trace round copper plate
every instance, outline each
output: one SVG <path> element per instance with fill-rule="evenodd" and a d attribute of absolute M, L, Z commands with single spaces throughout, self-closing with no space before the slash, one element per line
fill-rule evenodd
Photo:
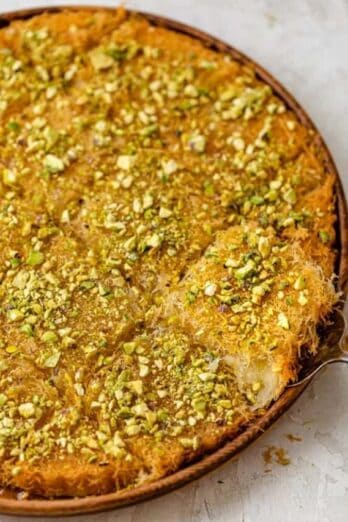
<path fill-rule="evenodd" d="M 94 512 L 121 507 L 153 498 L 178 488 L 200 477 L 235 456 L 257 438 L 279 418 L 294 402 L 303 393 L 306 384 L 298 387 L 286 390 L 265 414 L 222 447 L 211 454 L 169 476 L 133 489 L 103 495 L 80 498 L 43 500 L 39 499 L 25 500 L 17 500 L 13 498 L 0 497 L 0 512 L 9 514 L 50 516 L 63 515 L 69 515 Z M 260 79 L 271 86 L 273 90 L 297 116 L 303 125 L 316 131 L 319 142 L 324 152 L 327 169 L 336 176 L 337 240 L 337 249 L 338 253 L 336 272 L 339 276 L 338 283 L 339 289 L 346 295 L 348 284 L 348 209 L 341 182 L 335 165 L 328 148 L 309 117 L 299 104 L 287 90 L 263 68 L 242 53 L 222 41 L 194 28 L 166 18 L 146 13 L 139 13 L 152 23 L 190 36 L 200 41 L 207 47 L 230 55 L 236 60 L 253 68 Z M 65 9 L 82 9 L 94 11 L 103 7 L 70 6 L 64 7 L 52 7 L 23 10 L 0 15 L 0 27 L 4 26 L 16 19 L 25 19 L 44 12 L 56 12 Z"/>

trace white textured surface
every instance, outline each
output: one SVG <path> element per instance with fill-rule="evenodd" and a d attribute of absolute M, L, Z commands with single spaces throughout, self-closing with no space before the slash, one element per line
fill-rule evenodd
<path fill-rule="evenodd" d="M 268 432 L 234 462 L 230 462 L 215 472 L 189 486 L 151 502 L 102 515 L 94 515 L 75 518 L 77 522 L 222 522 L 346 522 L 348 518 L 348 398 L 348 367 L 332 367 L 318 377 L 292 409 Z M 231 43 L 257 60 L 279 78 L 305 107 L 327 140 L 348 191 L 348 62 L 348 0 L 129 0 L 127 6 L 167 15 L 203 29 Z M 291 459 L 290 465 L 270 464 L 271 471 L 266 474 L 262 451 L 272 445 L 285 448 Z M 37 5 L 66 4 L 70 1 L 0 0 L 1 11 Z M 116 1 L 80 0 L 84 4 L 117 5 Z M 301 442 L 292 442 L 285 436 L 289 433 L 301 437 Z M 8 522 L 15 519 L 0 515 L 0 522 Z"/>

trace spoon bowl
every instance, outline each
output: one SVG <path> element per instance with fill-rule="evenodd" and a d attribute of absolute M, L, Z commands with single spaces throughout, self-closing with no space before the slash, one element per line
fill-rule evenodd
<path fill-rule="evenodd" d="M 288 385 L 288 388 L 296 387 L 310 380 L 324 368 L 330 364 L 335 363 L 348 363 L 348 302 L 345 302 L 342 306 L 337 308 L 333 311 L 325 328 L 325 335 L 317 352 L 314 357 L 310 355 L 304 356 L 302 361 L 302 367 L 299 373 L 297 381 Z"/>

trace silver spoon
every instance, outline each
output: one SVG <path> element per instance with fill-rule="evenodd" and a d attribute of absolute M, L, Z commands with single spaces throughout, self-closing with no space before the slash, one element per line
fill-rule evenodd
<path fill-rule="evenodd" d="M 288 388 L 296 387 L 310 380 L 325 367 L 330 364 L 339 362 L 348 363 L 348 302 L 345 302 L 342 308 L 333 311 L 329 326 L 325 330 L 325 336 L 315 356 L 310 356 L 302 361 L 302 367 L 299 373 L 298 380 L 294 383 L 288 385 Z"/>

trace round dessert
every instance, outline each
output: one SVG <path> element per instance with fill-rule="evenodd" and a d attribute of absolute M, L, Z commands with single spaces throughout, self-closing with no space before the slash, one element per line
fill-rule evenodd
<path fill-rule="evenodd" d="M 317 327 L 337 301 L 333 284 L 334 240 L 333 175 L 328 172 L 316 134 L 304 126 L 252 69 L 181 34 L 158 27 L 122 9 L 50 13 L 11 23 L 0 32 L 0 485 L 21 492 L 21 498 L 31 494 L 47 497 L 82 496 L 111 492 L 158 479 L 222 445 L 260 415 L 298 374 L 300 353 L 317 350 Z"/>

